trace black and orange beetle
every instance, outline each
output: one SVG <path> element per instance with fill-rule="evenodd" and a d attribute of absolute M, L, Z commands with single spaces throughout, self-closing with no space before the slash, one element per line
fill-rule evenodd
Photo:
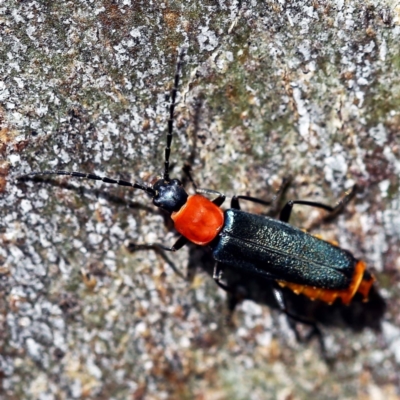
<path fill-rule="evenodd" d="M 229 287 L 221 282 L 224 268 L 233 268 L 243 273 L 274 281 L 273 289 L 276 300 L 282 311 L 296 320 L 306 323 L 311 323 L 299 317 L 291 314 L 286 308 L 280 287 L 285 287 L 312 300 L 317 299 L 330 304 L 340 299 L 343 304 L 349 304 L 358 292 L 366 301 L 375 278 L 367 271 L 365 262 L 356 259 L 350 252 L 292 226 L 288 223 L 293 206 L 297 204 L 321 208 L 334 214 L 343 203 L 333 207 L 315 202 L 297 200 L 287 202 L 280 213 L 279 220 L 264 216 L 241 211 L 239 201 L 248 201 L 266 205 L 271 203 L 249 196 L 234 196 L 231 201 L 231 208 L 224 211 L 220 208 L 225 199 L 224 195 L 216 191 L 196 188 L 196 194 L 188 195 L 179 179 L 169 179 L 169 162 L 173 132 L 174 112 L 180 73 L 184 55 L 182 50 L 179 56 L 169 108 L 168 128 L 164 158 L 165 162 L 163 177 L 152 184 L 117 180 L 79 172 L 55 171 L 33 172 L 21 178 L 37 175 L 64 175 L 95 180 L 130 187 L 144 191 L 152 198 L 153 204 L 169 213 L 177 230 L 181 235 L 172 247 L 155 244 L 147 246 L 174 252 L 190 242 L 211 248 L 215 264 L 213 277 L 220 287 L 229 291 Z M 212 201 L 205 196 L 213 197 Z"/>

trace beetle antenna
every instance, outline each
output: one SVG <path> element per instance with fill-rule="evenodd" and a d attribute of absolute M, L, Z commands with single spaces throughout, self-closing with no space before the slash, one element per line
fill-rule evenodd
<path fill-rule="evenodd" d="M 150 195 L 154 197 L 156 191 L 152 187 L 146 186 L 137 182 L 132 183 L 130 182 L 118 179 L 113 179 L 106 177 L 102 177 L 94 174 L 88 173 L 73 172 L 58 170 L 60 171 L 52 171 L 34 172 L 18 177 L 19 180 L 24 180 L 29 177 L 45 175 L 62 175 L 80 178 L 101 181 L 107 183 L 131 187 L 145 191 Z"/>
<path fill-rule="evenodd" d="M 168 125 L 167 138 L 165 150 L 165 158 L 164 181 L 169 182 L 169 159 L 170 155 L 172 138 L 173 134 L 174 108 L 175 110 L 176 98 L 178 89 L 181 67 L 182 69 L 183 60 L 185 53 L 184 49 L 181 49 L 179 52 L 175 75 L 174 80 L 174 84 L 171 93 L 169 108 L 169 114 Z"/>

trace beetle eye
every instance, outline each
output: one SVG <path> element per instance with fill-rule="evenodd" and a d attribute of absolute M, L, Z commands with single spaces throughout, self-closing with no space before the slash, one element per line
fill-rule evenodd
<path fill-rule="evenodd" d="M 177 179 L 172 179 L 170 183 L 176 186 L 180 186 L 182 185 L 180 181 Z"/>

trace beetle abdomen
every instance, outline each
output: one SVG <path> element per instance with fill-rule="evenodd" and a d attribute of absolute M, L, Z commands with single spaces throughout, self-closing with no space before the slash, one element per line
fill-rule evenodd
<path fill-rule="evenodd" d="M 346 289 L 326 289 L 304 285 L 297 284 L 278 280 L 278 284 L 282 287 L 287 287 L 297 294 L 302 294 L 313 300 L 321 300 L 331 305 L 337 298 L 341 299 L 342 303 L 346 305 L 350 303 L 352 299 L 357 292 L 363 296 L 363 300 L 367 302 L 368 298 L 369 292 L 375 280 L 373 276 L 369 274 L 365 275 L 366 266 L 363 261 L 358 261 L 356 264 L 352 280 Z"/>

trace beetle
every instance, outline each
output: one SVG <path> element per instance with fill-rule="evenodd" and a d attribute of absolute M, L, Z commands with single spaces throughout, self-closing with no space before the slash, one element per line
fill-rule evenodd
<path fill-rule="evenodd" d="M 288 224 L 294 204 L 320 208 L 334 214 L 340 211 L 354 194 L 354 190 L 346 195 L 335 207 L 316 202 L 297 200 L 288 201 L 281 210 L 278 219 L 242 211 L 240 204 L 242 200 L 269 206 L 270 202 L 249 196 L 233 196 L 229 209 L 222 211 L 221 206 L 225 200 L 225 195 L 213 190 L 197 188 L 189 173 L 189 178 L 194 186 L 196 194 L 188 195 L 180 180 L 170 178 L 170 167 L 169 163 L 173 134 L 174 114 L 181 70 L 185 52 L 180 50 L 170 99 L 163 176 L 153 184 L 141 183 L 103 177 L 89 173 L 62 171 L 33 172 L 19 178 L 27 178 L 38 175 L 62 175 L 99 181 L 138 189 L 147 193 L 155 206 L 169 213 L 180 236 L 174 245 L 170 247 L 159 244 L 148 244 L 141 247 L 157 247 L 163 250 L 173 252 L 180 249 L 189 242 L 202 246 L 210 246 L 215 263 L 213 277 L 219 287 L 227 291 L 231 290 L 222 280 L 224 268 L 232 268 L 261 279 L 267 279 L 274 282 L 273 290 L 276 301 L 282 311 L 295 320 L 311 325 L 315 327 L 314 323 L 293 314 L 286 308 L 284 295 L 281 289 L 285 287 L 297 294 L 301 294 L 312 300 L 318 300 L 330 304 L 339 300 L 345 305 L 349 304 L 358 292 L 366 302 L 375 278 L 367 269 L 364 261 L 356 259 L 350 252 L 320 238 Z"/>

